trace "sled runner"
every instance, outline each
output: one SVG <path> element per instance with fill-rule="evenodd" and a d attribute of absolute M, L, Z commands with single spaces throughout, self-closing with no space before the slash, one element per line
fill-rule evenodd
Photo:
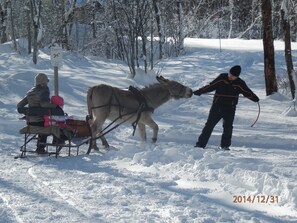
<path fill-rule="evenodd" d="M 58 156 L 63 148 L 68 149 L 68 156 L 72 155 L 71 154 L 71 150 L 76 150 L 76 155 L 80 154 L 79 153 L 79 148 L 83 145 L 90 145 L 91 134 L 91 130 L 90 126 L 88 122 L 88 117 L 84 120 L 75 120 L 68 117 L 67 114 L 62 113 L 54 109 L 40 108 L 26 108 L 22 109 L 19 109 L 18 112 L 26 115 L 21 119 L 25 120 L 27 125 L 18 131 L 24 135 L 24 144 L 20 148 L 21 153 L 20 158 L 26 157 L 26 153 L 31 152 L 35 152 L 35 150 L 29 149 L 30 144 L 34 145 L 33 149 L 36 149 L 36 145 L 44 146 L 48 155 L 53 155 Z M 28 116 L 43 115 L 48 117 L 49 122 L 44 126 L 40 126 L 32 125 L 28 121 Z M 39 138 L 38 135 L 52 136 L 52 141 L 45 143 L 39 142 Z M 51 141 L 50 140 L 49 136 L 47 141 Z M 30 142 L 34 142 L 33 144 Z"/>

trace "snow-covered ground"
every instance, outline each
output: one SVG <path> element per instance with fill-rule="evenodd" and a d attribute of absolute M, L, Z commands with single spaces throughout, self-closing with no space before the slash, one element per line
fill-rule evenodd
<path fill-rule="evenodd" d="M 53 70 L 50 60 L 50 50 L 40 50 L 38 65 L 33 65 L 31 57 L 13 51 L 11 44 L 0 44 L 0 170 L 0 222 L 10 223 L 71 222 L 199 222 L 203 223 L 228 222 L 248 222 L 252 223 L 267 222 L 297 222 L 297 162 L 296 158 L 297 138 L 297 115 L 291 108 L 291 100 L 280 94 L 266 97 L 263 69 L 262 40 L 221 40 L 221 52 L 218 40 L 186 39 L 187 54 L 178 58 L 170 58 L 159 63 L 157 69 L 164 77 L 181 82 L 195 90 L 209 82 L 221 72 L 227 72 L 232 65 L 239 64 L 243 67 L 241 77 L 260 98 L 261 112 L 258 122 L 252 127 L 258 113 L 258 104 L 241 97 L 237 107 L 231 151 L 217 151 L 223 126 L 219 122 L 209 141 L 208 149 L 198 149 L 194 146 L 207 118 L 212 99 L 211 95 L 194 96 L 190 99 L 174 100 L 168 102 L 155 111 L 153 115 L 160 128 L 158 142 L 154 144 L 141 144 L 138 135 L 132 136 L 133 128 L 129 125 L 123 125 L 108 134 L 107 139 L 114 150 L 106 152 L 103 156 L 98 153 L 85 154 L 87 148 L 81 148 L 79 156 L 43 157 L 32 154 L 23 159 L 15 159 L 24 138 L 17 132 L 24 124 L 16 110 L 16 104 L 32 86 L 36 72 L 45 72 L 50 78 L 50 88 L 53 95 Z M 129 78 L 127 66 L 118 61 L 84 57 L 64 52 L 62 66 L 59 71 L 59 80 L 60 94 L 67 101 L 63 109 L 69 114 L 83 120 L 87 114 L 86 101 L 86 90 L 96 84 L 104 83 L 126 89 L 129 85 L 142 87 L 154 81 L 154 75 L 139 73 L 134 80 Z M 282 76 L 285 72 L 284 43 L 275 41 L 277 75 Z M 293 44 L 293 57 L 296 62 L 297 45 Z M 152 130 L 148 130 L 149 137 Z"/>

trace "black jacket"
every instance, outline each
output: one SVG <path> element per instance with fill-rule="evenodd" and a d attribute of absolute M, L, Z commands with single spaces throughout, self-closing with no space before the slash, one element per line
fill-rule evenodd
<path fill-rule="evenodd" d="M 215 91 L 215 93 L 213 103 L 217 103 L 218 105 L 225 106 L 236 106 L 238 102 L 238 98 L 239 94 L 241 94 L 253 101 L 258 103 L 259 99 L 246 84 L 243 80 L 238 77 L 236 80 L 232 81 L 231 82 L 228 78 L 228 73 L 222 73 L 214 80 L 208 85 L 205 86 L 193 93 L 197 95 L 198 95 L 210 92 Z"/>

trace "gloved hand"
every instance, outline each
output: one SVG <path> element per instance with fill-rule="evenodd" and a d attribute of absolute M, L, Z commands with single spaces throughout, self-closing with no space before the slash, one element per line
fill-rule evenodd
<path fill-rule="evenodd" d="M 200 96 L 202 93 L 201 94 L 200 90 L 197 90 L 192 93 L 195 95 Z"/>

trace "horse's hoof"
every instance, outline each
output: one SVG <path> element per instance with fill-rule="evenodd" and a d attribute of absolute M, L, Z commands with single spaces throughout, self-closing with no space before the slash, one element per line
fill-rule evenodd
<path fill-rule="evenodd" d="M 96 146 L 92 148 L 96 151 L 99 151 L 99 148 Z"/>
<path fill-rule="evenodd" d="M 152 138 L 152 143 L 155 144 L 157 140 L 157 138 Z"/>

